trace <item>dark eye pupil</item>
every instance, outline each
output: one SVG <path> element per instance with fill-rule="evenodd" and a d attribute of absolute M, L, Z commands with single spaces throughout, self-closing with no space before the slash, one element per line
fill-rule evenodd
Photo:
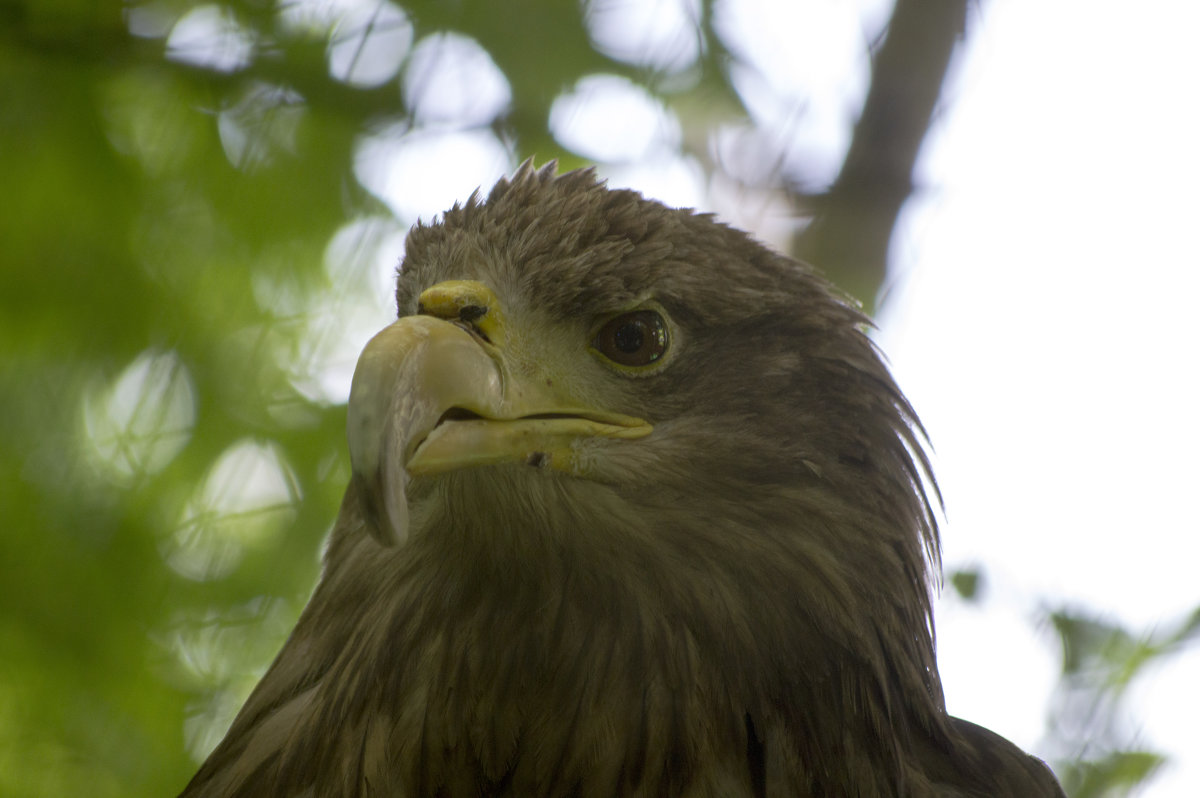
<path fill-rule="evenodd" d="M 614 333 L 613 341 L 617 349 L 625 353 L 634 353 L 641 349 L 645 341 L 643 326 L 636 322 L 629 322 L 618 327 Z"/>

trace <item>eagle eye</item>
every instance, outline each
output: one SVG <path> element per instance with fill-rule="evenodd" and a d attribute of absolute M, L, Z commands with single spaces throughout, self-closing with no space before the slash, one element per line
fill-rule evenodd
<path fill-rule="evenodd" d="M 655 363 L 666 353 L 668 345 L 667 325 L 660 314 L 653 310 L 639 310 L 621 314 L 607 321 L 594 338 L 591 346 L 606 358 L 621 366 L 632 367 L 644 367 Z"/>

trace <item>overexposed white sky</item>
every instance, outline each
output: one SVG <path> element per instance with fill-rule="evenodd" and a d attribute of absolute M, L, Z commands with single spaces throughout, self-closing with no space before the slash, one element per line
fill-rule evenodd
<path fill-rule="evenodd" d="M 939 653 L 950 711 L 983 723 L 1029 747 L 1036 747 L 1058 657 L 1051 629 L 1039 634 L 1027 622 L 1038 607 L 1069 603 L 1129 625 L 1134 632 L 1174 623 L 1200 604 L 1200 521 L 1195 510 L 1200 442 L 1200 361 L 1194 308 L 1200 293 L 1200 263 L 1195 238 L 1200 210 L 1200 113 L 1196 102 L 1200 63 L 1200 6 L 1163 0 L 1137 4 L 1051 0 L 991 0 L 971 22 L 970 43 L 947 89 L 947 115 L 935 126 L 918 168 L 919 197 L 907 208 L 894 250 L 894 286 L 881 318 L 881 343 L 934 440 L 949 519 L 943 537 L 947 567 L 982 563 L 992 579 L 992 599 L 980 611 L 945 599 L 939 610 Z M 1135 684 L 1130 703 L 1133 725 L 1144 745 L 1171 753 L 1173 760 L 1149 791 L 1156 796 L 1192 796 L 1200 782 L 1200 689 L 1200 651 L 1193 650 Z"/>

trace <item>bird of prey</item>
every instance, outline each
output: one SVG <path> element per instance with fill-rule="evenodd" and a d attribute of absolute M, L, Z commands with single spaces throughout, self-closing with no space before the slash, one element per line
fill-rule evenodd
<path fill-rule="evenodd" d="M 354 375 L 347 414 L 352 477 L 327 549 L 321 581 L 289 639 L 184 797 L 599 798 L 630 796 L 846 798 L 1063 795 L 1048 768 L 1001 737 L 946 714 L 934 654 L 930 586 L 939 565 L 934 486 L 919 423 L 866 333 L 866 318 L 811 269 L 702 214 L 666 207 L 629 190 L 610 190 L 588 169 L 562 174 L 524 164 L 514 176 L 410 232 L 396 287 L 399 318 L 367 344 Z"/>

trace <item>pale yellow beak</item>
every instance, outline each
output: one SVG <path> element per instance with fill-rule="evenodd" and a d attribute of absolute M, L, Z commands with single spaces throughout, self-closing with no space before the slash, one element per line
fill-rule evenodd
<path fill-rule="evenodd" d="M 502 338 L 500 314 L 496 308 L 486 341 L 468 331 L 471 326 L 431 315 L 405 316 L 384 329 L 369 342 L 358 361 L 350 391 L 347 430 L 353 476 L 365 493 L 369 529 L 383 544 L 395 544 L 406 538 L 408 525 L 407 486 L 409 478 L 431 476 L 463 468 L 513 463 L 552 468 L 579 476 L 583 475 L 578 454 L 580 442 L 597 438 L 637 439 L 648 435 L 653 428 L 642 419 L 576 406 L 548 393 L 544 380 L 516 380 L 504 370 L 504 351 L 490 342 Z M 481 284 L 458 281 L 437 285 L 422 295 L 422 309 L 437 314 L 444 309 L 435 302 L 450 287 L 457 296 L 468 290 L 480 302 L 459 301 L 457 307 L 495 307 L 495 296 Z"/>

